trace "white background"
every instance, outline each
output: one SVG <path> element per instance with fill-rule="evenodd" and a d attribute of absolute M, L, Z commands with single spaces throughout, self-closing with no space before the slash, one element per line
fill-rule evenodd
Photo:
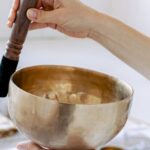
<path fill-rule="evenodd" d="M 49 30 L 42 30 L 36 31 L 30 33 L 28 37 L 34 38 L 39 40 L 33 41 L 26 41 L 26 48 L 29 49 L 32 47 L 38 49 L 34 54 L 37 54 L 35 59 L 27 62 L 27 60 L 30 56 L 28 52 L 27 52 L 22 55 L 23 59 L 20 65 L 24 66 L 29 65 L 46 63 L 46 59 L 52 59 L 48 63 L 61 64 L 69 64 L 83 67 L 87 67 L 93 69 L 109 73 L 118 77 L 130 83 L 134 88 L 135 92 L 134 101 L 131 113 L 131 116 L 135 117 L 150 123 L 150 85 L 149 81 L 130 68 L 108 52 L 103 48 L 94 42 L 90 41 L 83 40 L 69 40 L 61 34 L 55 31 Z M 82 0 L 90 6 L 98 10 L 109 14 L 110 15 L 114 16 L 148 36 L 150 35 L 150 0 Z M 0 6 L 0 49 L 3 49 L 6 42 L 11 31 L 6 27 L 6 23 L 9 10 L 12 0 L 2 0 Z M 44 49 L 51 49 L 51 51 L 47 51 L 47 56 L 43 55 L 39 49 L 38 44 L 40 48 L 44 45 Z M 88 51 L 82 51 L 80 56 L 80 49 L 88 49 Z M 48 53 L 56 56 L 48 58 Z M 64 53 L 57 49 L 65 49 Z M 86 58 L 83 63 L 84 56 L 87 56 L 87 60 Z M 37 46 L 29 46 L 35 43 Z M 68 56 L 72 56 L 72 59 L 68 59 Z M 60 41 L 61 37 L 62 39 L 61 43 Z M 70 51 L 70 49 L 74 50 L 74 51 Z M 2 56 L 2 51 L 0 51 L 0 52 Z M 59 43 L 60 45 L 56 44 Z"/>

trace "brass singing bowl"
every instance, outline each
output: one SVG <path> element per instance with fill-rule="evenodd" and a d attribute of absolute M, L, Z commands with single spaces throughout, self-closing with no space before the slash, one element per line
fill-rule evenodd
<path fill-rule="evenodd" d="M 38 66 L 22 69 L 16 72 L 11 78 L 9 92 L 9 112 L 12 120 L 21 133 L 25 134 L 29 139 L 42 146 L 47 148 L 64 149 L 94 149 L 105 144 L 118 134 L 125 124 L 127 120 L 133 95 L 133 90 L 128 84 L 114 77 L 102 73 L 74 67 L 58 66 L 49 65 L 47 66 Z"/>

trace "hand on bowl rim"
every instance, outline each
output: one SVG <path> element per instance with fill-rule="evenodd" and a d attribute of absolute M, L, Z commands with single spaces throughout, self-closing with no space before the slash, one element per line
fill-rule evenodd
<path fill-rule="evenodd" d="M 20 150 L 47 150 L 42 148 L 41 147 L 34 143 L 30 141 L 26 141 L 28 142 L 24 142 L 17 145 L 17 149 Z M 55 150 L 53 149 L 46 149 L 49 150 Z M 90 150 L 95 150 L 93 149 L 87 149 Z M 60 148 L 60 150 L 61 150 L 61 149 Z"/>
<path fill-rule="evenodd" d="M 32 142 L 28 141 L 26 142 L 24 142 L 17 145 L 17 149 L 20 150 L 45 150 L 36 144 Z M 53 149 L 48 149 L 51 150 Z"/>

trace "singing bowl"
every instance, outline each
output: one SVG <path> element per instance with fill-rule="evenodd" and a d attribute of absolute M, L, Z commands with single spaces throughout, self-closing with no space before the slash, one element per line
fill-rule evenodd
<path fill-rule="evenodd" d="M 64 149 L 94 149 L 105 144 L 118 134 L 125 124 L 127 120 L 133 95 L 133 90 L 128 84 L 114 77 L 102 73 L 80 68 L 63 66 L 47 65 L 49 66 L 36 66 L 22 69 L 13 74 L 10 82 L 9 91 L 9 112 L 13 122 L 17 126 L 18 130 L 31 140 L 40 145 L 47 148 Z M 50 93 L 53 92 L 49 98 L 46 93 Z M 68 94 L 72 96 L 68 98 Z"/>

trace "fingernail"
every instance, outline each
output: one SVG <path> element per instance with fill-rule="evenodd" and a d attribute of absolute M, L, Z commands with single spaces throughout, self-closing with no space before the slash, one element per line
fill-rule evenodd
<path fill-rule="evenodd" d="M 37 17 L 37 13 L 33 10 L 28 10 L 27 15 L 31 18 L 36 19 Z"/>

